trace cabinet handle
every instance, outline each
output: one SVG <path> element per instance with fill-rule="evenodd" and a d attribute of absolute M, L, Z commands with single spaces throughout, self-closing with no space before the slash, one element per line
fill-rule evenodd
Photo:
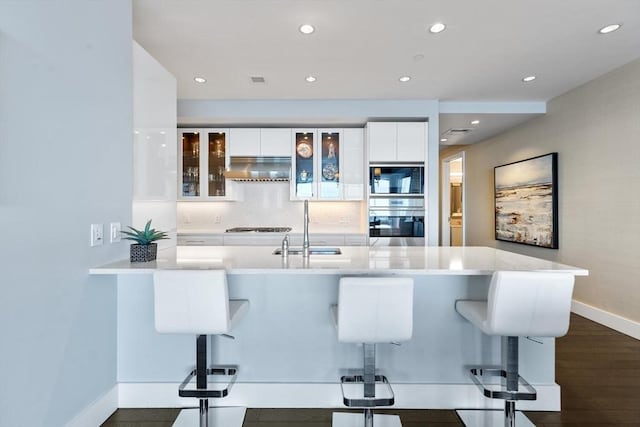
<path fill-rule="evenodd" d="M 186 243 L 189 244 L 203 244 L 203 246 L 206 242 L 203 240 L 187 240 Z"/>

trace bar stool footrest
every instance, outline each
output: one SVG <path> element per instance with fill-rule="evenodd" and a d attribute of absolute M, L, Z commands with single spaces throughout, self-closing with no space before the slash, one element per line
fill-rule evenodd
<path fill-rule="evenodd" d="M 222 383 L 219 384 L 224 384 L 224 388 L 218 389 L 202 389 L 194 388 L 188 389 L 186 388 L 196 375 L 197 370 L 193 369 L 184 380 L 179 387 L 178 393 L 180 397 L 186 397 L 206 399 L 211 398 L 219 398 L 226 397 L 231 389 L 237 378 L 238 366 L 231 365 L 213 366 L 207 369 L 207 377 L 228 377 L 226 384 Z"/>
<path fill-rule="evenodd" d="M 388 392 L 388 396 L 384 397 L 373 397 L 359 396 L 355 398 L 350 398 L 346 396 L 344 386 L 346 384 L 353 384 L 360 383 L 364 384 L 364 375 L 348 375 L 341 377 L 341 387 L 344 405 L 348 407 L 365 408 L 372 408 L 380 406 L 391 406 L 395 403 L 395 398 L 390 384 L 386 376 L 382 375 L 375 375 L 375 381 L 376 385 L 384 385 Z"/>
<path fill-rule="evenodd" d="M 470 369 L 470 377 L 476 385 L 483 393 L 486 398 L 499 399 L 512 401 L 523 400 L 536 400 L 537 392 L 528 382 L 518 375 L 519 389 L 521 385 L 527 392 L 513 391 L 508 391 L 502 385 L 500 390 L 493 390 L 486 387 L 492 385 L 483 382 L 481 378 L 484 376 L 506 378 L 507 374 L 505 370 L 497 368 L 475 367 Z"/>

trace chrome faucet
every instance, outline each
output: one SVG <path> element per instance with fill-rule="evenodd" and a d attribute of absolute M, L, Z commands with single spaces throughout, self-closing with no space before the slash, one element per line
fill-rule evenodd
<path fill-rule="evenodd" d="M 304 200 L 304 211 L 303 220 L 304 224 L 303 247 L 303 257 L 308 258 L 310 253 L 309 242 L 309 232 L 308 228 L 309 224 L 308 201 L 309 200 Z"/>
<path fill-rule="evenodd" d="M 289 236 L 287 233 L 283 239 L 281 247 L 281 253 L 282 257 L 287 257 L 289 253 Z"/>

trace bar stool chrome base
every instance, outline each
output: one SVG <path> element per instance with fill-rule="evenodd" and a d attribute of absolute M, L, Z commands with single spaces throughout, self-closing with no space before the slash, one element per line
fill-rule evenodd
<path fill-rule="evenodd" d="M 237 378 L 238 365 L 216 365 L 205 369 L 204 374 L 207 378 L 215 378 L 219 380 L 224 380 L 224 382 L 220 381 L 207 382 L 207 388 L 189 388 L 192 381 L 198 374 L 198 367 L 192 370 L 185 378 L 179 387 L 179 397 L 211 398 L 222 398 L 228 395 Z M 220 387 L 214 389 L 208 388 L 209 385 L 214 385 Z M 203 369 L 201 366 L 199 369 Z"/>
<path fill-rule="evenodd" d="M 348 407 L 365 408 L 372 408 L 382 406 L 391 406 L 395 403 L 395 398 L 390 384 L 386 376 L 380 375 L 375 375 L 369 378 L 373 380 L 371 384 L 365 380 L 365 376 L 363 371 L 362 375 L 346 375 L 341 377 L 341 386 L 344 405 Z"/>
<path fill-rule="evenodd" d="M 505 423 L 505 416 L 504 411 L 500 410 L 457 410 L 456 413 L 465 426 L 470 427 L 504 427 L 509 425 Z M 512 427 L 536 427 L 521 411 L 515 411 L 515 423 Z"/>
<path fill-rule="evenodd" d="M 246 408 L 242 407 L 227 407 L 223 408 L 208 408 L 208 427 L 242 427 L 245 418 Z M 172 427 L 195 427 L 199 425 L 200 414 L 198 408 L 191 408 L 181 410 Z"/>
<path fill-rule="evenodd" d="M 332 418 L 332 427 L 363 427 L 363 414 L 361 413 L 334 412 Z M 402 426 L 399 415 L 373 414 L 373 427 L 400 427 Z"/>
<path fill-rule="evenodd" d="M 469 374 L 474 383 L 483 393 L 486 398 L 499 399 L 511 401 L 524 400 L 536 400 L 537 396 L 536 390 L 523 378 L 517 373 L 517 353 L 508 360 L 510 369 L 515 366 L 515 370 L 506 370 L 498 368 L 488 367 L 474 367 L 470 368 Z M 501 386 L 496 390 L 496 385 L 483 381 L 485 377 L 498 377 L 509 384 L 510 389 Z"/>

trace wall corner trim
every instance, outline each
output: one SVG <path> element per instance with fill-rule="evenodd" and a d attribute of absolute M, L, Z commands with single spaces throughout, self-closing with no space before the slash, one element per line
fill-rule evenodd
<path fill-rule="evenodd" d="M 107 420 L 118 408 L 118 386 L 116 383 L 112 388 L 89 405 L 83 408 L 72 420 L 67 423 L 65 427 L 76 427 L 99 426 Z"/>
<path fill-rule="evenodd" d="M 606 311 L 601 309 L 573 299 L 571 309 L 574 313 L 627 335 L 640 340 L 640 323 L 635 321 Z"/>

